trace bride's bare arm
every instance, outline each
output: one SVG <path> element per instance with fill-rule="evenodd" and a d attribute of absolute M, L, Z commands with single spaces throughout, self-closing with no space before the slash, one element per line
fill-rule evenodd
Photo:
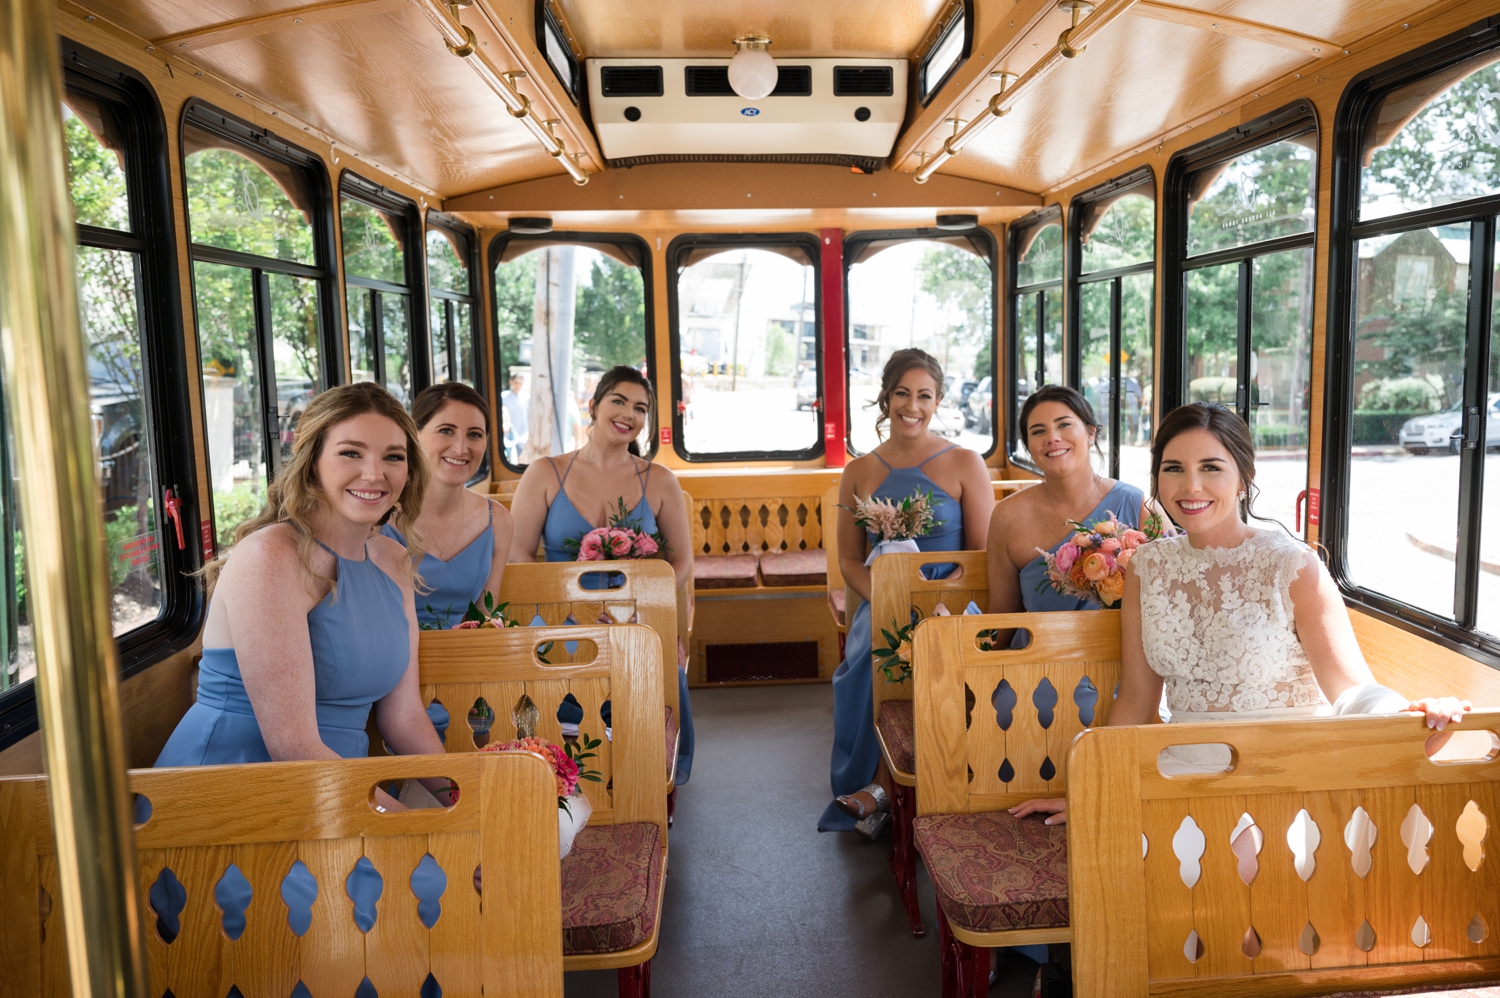
<path fill-rule="evenodd" d="M 1139 578 L 1127 567 L 1125 591 L 1121 611 L 1121 675 L 1119 692 L 1106 723 L 1110 725 L 1129 725 L 1150 723 L 1156 717 L 1162 694 L 1163 680 L 1147 663 L 1142 637 Z"/>

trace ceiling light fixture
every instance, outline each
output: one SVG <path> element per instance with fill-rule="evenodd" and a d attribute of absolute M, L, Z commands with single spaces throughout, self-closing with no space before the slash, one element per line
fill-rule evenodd
<path fill-rule="evenodd" d="M 553 230 L 552 219 L 544 217 L 512 217 L 508 223 L 508 232 L 513 235 L 540 235 L 549 233 Z"/>
<path fill-rule="evenodd" d="M 738 52 L 731 58 L 728 67 L 729 84 L 736 94 L 747 100 L 758 100 L 769 95 L 775 87 L 778 79 L 778 70 L 774 60 L 767 51 L 772 39 L 758 35 L 743 35 L 733 39 Z"/>

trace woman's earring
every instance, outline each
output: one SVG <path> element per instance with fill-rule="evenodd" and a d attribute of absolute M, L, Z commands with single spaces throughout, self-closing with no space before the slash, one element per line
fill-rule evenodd
<path fill-rule="evenodd" d="M 391 508 L 390 512 L 393 516 L 402 513 L 402 507 L 399 500 L 394 502 Z"/>

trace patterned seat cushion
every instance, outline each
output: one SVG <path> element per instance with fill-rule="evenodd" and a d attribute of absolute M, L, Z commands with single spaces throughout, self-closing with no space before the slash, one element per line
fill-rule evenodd
<path fill-rule="evenodd" d="M 757 586 L 758 565 L 756 556 L 748 554 L 731 555 L 699 555 L 694 557 L 694 584 L 697 589 L 732 588 L 753 588 Z"/>
<path fill-rule="evenodd" d="M 830 606 L 838 625 L 842 627 L 846 626 L 846 590 L 842 587 L 838 587 L 829 591 L 828 597 Z"/>
<path fill-rule="evenodd" d="M 915 773 L 914 757 L 915 745 L 914 722 L 914 705 L 912 700 L 888 700 L 881 703 L 876 720 L 877 727 L 896 767 L 905 773 Z"/>
<path fill-rule="evenodd" d="M 955 926 L 974 932 L 1068 926 L 1068 892 L 1065 825 L 1047 826 L 1037 817 L 1018 819 L 1003 811 L 975 814 L 949 814 L 918 817 L 913 826 L 916 845 L 924 859 L 942 910 Z"/>
<path fill-rule="evenodd" d="M 561 864 L 563 934 L 564 954 L 572 955 L 621 952 L 648 940 L 655 927 L 657 900 L 661 889 L 662 869 L 660 830 L 656 824 L 647 822 L 610 825 L 590 825 L 578 833 L 571 851 Z"/>
<path fill-rule="evenodd" d="M 760 569 L 765 585 L 770 586 L 827 585 L 827 554 L 822 548 L 781 552 L 768 552 L 760 555 Z"/>
<path fill-rule="evenodd" d="M 1418 996 L 1418 998 L 1500 998 L 1500 987 L 1492 984 L 1475 984 L 1454 989 L 1430 990 L 1421 987 L 1409 989 L 1375 991 L 1341 992 L 1330 995 L 1329 998 L 1386 998 L 1386 996 Z"/>

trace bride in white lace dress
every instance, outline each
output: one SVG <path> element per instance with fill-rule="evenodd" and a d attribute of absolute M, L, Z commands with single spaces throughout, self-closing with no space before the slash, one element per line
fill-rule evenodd
<path fill-rule="evenodd" d="M 1250 525 L 1255 475 L 1253 445 L 1245 424 L 1232 410 L 1217 404 L 1196 403 L 1173 410 L 1160 424 L 1152 450 L 1154 497 L 1185 533 L 1140 547 L 1129 565 L 1122 611 L 1122 675 L 1109 725 L 1146 724 L 1156 716 L 1164 688 L 1173 723 L 1285 718 L 1333 714 L 1423 712 L 1429 728 L 1459 722 L 1470 704 L 1452 697 L 1431 697 L 1413 701 L 1375 682 L 1358 646 L 1338 589 L 1315 551 L 1277 526 L 1265 530 Z M 1217 771 L 1224 768 L 1226 749 L 1178 747 L 1175 762 L 1184 771 Z M 1033 800 L 1011 810 L 1017 816 L 1042 812 L 1050 825 L 1066 820 L 1063 799 Z"/>

